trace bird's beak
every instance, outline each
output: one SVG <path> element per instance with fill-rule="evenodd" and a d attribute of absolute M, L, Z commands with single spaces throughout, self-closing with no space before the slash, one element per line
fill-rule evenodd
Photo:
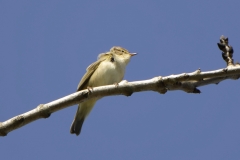
<path fill-rule="evenodd" d="M 131 56 L 133 56 L 137 55 L 137 53 L 130 53 Z"/>

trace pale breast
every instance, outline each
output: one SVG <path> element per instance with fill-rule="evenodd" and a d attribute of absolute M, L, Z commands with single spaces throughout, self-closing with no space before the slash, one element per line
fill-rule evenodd
<path fill-rule="evenodd" d="M 125 70 L 125 67 L 119 66 L 121 65 L 117 65 L 114 63 L 109 61 L 105 61 L 101 63 L 91 77 L 89 81 L 89 86 L 94 87 L 99 86 L 112 84 L 117 83 L 119 83 L 123 78 Z"/>

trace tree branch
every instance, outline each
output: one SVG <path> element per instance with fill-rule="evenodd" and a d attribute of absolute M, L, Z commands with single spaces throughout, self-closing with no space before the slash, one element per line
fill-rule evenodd
<path fill-rule="evenodd" d="M 219 45 L 218 43 L 219 49 L 223 51 L 223 59 L 228 63 L 226 68 L 210 71 L 203 72 L 199 69 L 191 73 L 184 73 L 176 75 L 173 75 L 162 77 L 161 76 L 146 80 L 132 82 L 128 82 L 124 80 L 117 85 L 111 85 L 96 87 L 89 89 L 82 90 L 46 104 L 39 104 L 36 108 L 25 113 L 21 114 L 3 122 L 0 122 L 0 136 L 6 136 L 10 132 L 25 125 L 41 118 L 47 118 L 53 113 L 57 111 L 80 103 L 95 97 L 101 97 L 117 95 L 122 95 L 129 96 L 135 92 L 150 91 L 154 91 L 159 93 L 164 94 L 168 91 L 175 90 L 180 90 L 184 91 L 188 93 L 200 93 L 200 90 L 196 87 L 212 84 L 217 84 L 222 81 L 228 79 L 238 79 L 240 76 L 240 64 L 233 64 L 233 50 L 231 46 L 229 47 L 228 43 L 225 42 L 227 38 L 222 36 Z"/>

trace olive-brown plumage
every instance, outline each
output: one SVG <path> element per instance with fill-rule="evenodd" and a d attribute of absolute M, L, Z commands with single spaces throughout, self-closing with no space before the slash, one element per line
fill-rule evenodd
<path fill-rule="evenodd" d="M 87 69 L 86 73 L 85 74 L 82 78 L 78 86 L 77 91 L 79 91 L 87 88 L 88 87 L 94 87 L 118 83 L 123 79 L 125 71 L 126 66 L 130 60 L 132 56 L 136 55 L 136 53 L 130 53 L 125 49 L 121 47 L 112 47 L 109 52 L 103 53 L 98 55 L 98 60 L 90 65 Z M 86 118 L 99 98 L 93 98 L 95 99 L 88 100 L 83 102 L 78 105 L 78 108 L 70 129 L 70 133 L 78 135 L 80 134 L 83 123 Z"/>

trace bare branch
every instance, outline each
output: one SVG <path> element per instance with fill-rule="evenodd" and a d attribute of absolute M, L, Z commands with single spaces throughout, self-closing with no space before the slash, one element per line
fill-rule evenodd
<path fill-rule="evenodd" d="M 86 100 L 96 97 L 101 97 L 117 95 L 123 95 L 130 96 L 133 92 L 150 91 L 155 91 L 163 94 L 171 90 L 182 90 L 188 93 L 201 93 L 196 87 L 198 87 L 210 84 L 216 84 L 223 80 L 228 79 L 233 79 L 233 77 L 236 79 L 240 77 L 240 65 L 235 65 L 237 66 L 233 66 L 217 70 L 205 72 L 201 72 L 200 70 L 190 73 L 185 73 L 177 75 L 173 75 L 164 77 L 157 77 L 147 80 L 131 82 L 123 81 L 116 85 L 111 85 L 96 87 L 91 90 L 86 89 L 69 95 L 54 101 L 50 102 L 46 104 L 41 104 L 34 109 L 5 121 L 0 123 L 0 136 L 6 136 L 10 132 L 27 124 L 41 118 L 48 118 L 52 113 L 70 106 L 78 104 Z"/>
<path fill-rule="evenodd" d="M 150 91 L 154 91 L 159 93 L 164 94 L 168 91 L 175 90 L 180 90 L 184 91 L 188 93 L 200 93 L 200 90 L 196 87 L 212 84 L 217 84 L 222 81 L 228 79 L 238 79 L 240 76 L 240 64 L 238 63 L 234 64 L 232 57 L 233 57 L 233 49 L 228 43 L 228 39 L 221 35 L 220 42 L 218 45 L 219 49 L 222 51 L 222 55 L 223 59 L 227 62 L 227 68 L 220 69 L 211 71 L 203 72 L 199 69 L 191 73 L 184 73 L 176 75 L 172 75 L 164 77 L 159 76 L 148 80 L 137 81 L 133 82 L 122 81 L 117 85 L 111 85 L 96 87 L 92 89 L 86 89 L 69 95 L 54 101 L 50 102 L 46 104 L 41 104 L 34 109 L 5 121 L 0 123 L 0 136 L 6 136 L 10 132 L 25 125 L 41 118 L 48 118 L 52 113 L 70 106 L 75 105 L 92 98 L 99 97 L 111 96 L 116 95 L 123 95 L 130 96 L 133 92 Z"/>

